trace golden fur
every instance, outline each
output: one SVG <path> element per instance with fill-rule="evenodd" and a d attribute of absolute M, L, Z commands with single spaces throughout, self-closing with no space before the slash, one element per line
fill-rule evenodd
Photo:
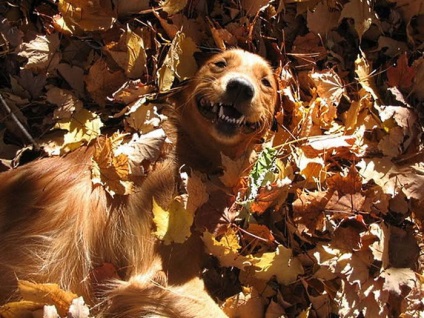
<path fill-rule="evenodd" d="M 240 50 L 229 50 L 212 57 L 182 91 L 173 97 L 174 109 L 172 118 L 175 146 L 174 153 L 143 181 L 137 182 L 135 194 L 110 198 L 101 187 L 92 185 L 90 172 L 93 147 L 84 147 L 62 158 L 49 158 L 30 163 L 17 169 L 0 174 L 0 304 L 15 298 L 16 278 L 34 281 L 38 283 L 52 282 L 83 296 L 87 303 L 96 304 L 103 295 L 96 295 L 103 289 L 96 287 L 93 269 L 109 262 L 116 267 L 121 281 L 114 281 L 106 295 L 108 299 L 99 306 L 104 316 L 117 317 L 139 317 L 150 314 L 167 317 L 226 317 L 206 292 L 200 277 L 203 246 L 199 235 L 195 233 L 183 244 L 174 244 L 169 247 L 163 246 L 152 237 L 152 220 L 151 209 L 153 196 L 163 207 L 167 205 L 177 193 L 178 168 L 184 164 L 202 173 L 213 174 L 221 170 L 221 153 L 232 158 L 248 157 L 253 147 L 270 127 L 276 101 L 276 84 L 269 65 L 259 56 Z"/>

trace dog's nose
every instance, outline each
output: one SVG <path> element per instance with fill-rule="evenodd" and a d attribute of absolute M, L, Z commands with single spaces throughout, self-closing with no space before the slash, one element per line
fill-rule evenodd
<path fill-rule="evenodd" d="M 233 78 L 228 81 L 226 88 L 226 92 L 228 96 L 232 101 L 237 102 L 248 101 L 252 99 L 254 95 L 254 87 L 250 81 L 242 77 L 236 77 L 238 78 Z"/>

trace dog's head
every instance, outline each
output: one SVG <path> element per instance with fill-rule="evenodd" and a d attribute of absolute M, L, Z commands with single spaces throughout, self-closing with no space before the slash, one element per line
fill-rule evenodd
<path fill-rule="evenodd" d="M 239 49 L 234 49 L 218 54 L 213 57 L 202 66 L 191 83 L 191 94 L 183 110 L 183 116 L 191 117 L 191 122 L 205 130 L 218 142 L 224 144 L 236 144 L 242 140 L 254 135 L 262 135 L 272 122 L 276 101 L 277 87 L 273 72 L 267 62 L 259 56 Z"/>

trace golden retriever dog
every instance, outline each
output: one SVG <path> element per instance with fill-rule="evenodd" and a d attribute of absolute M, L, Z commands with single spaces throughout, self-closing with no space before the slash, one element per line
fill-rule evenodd
<path fill-rule="evenodd" d="M 173 129 L 169 130 L 175 143 L 173 153 L 142 181 L 137 182 L 135 191 L 132 195 L 110 197 L 101 186 L 93 186 L 91 179 L 92 146 L 84 147 L 65 156 L 39 160 L 0 174 L 0 303 L 14 299 L 18 279 L 44 283 L 54 283 L 81 296 L 91 305 L 96 305 L 104 317 L 141 317 L 145 316 L 182 317 L 226 317 L 208 294 L 201 279 L 202 261 L 205 253 L 200 234 L 193 233 L 185 243 L 166 246 L 153 237 L 152 206 L 153 197 L 163 208 L 167 206 L 178 193 L 179 168 L 184 165 L 207 175 L 213 175 L 222 170 L 221 153 L 233 159 L 248 158 L 254 146 L 258 144 L 272 123 L 277 96 L 276 82 L 271 69 L 265 60 L 258 56 L 239 49 L 234 49 L 215 55 L 205 63 L 183 89 L 172 98 L 173 105 L 170 119 Z M 114 264 L 119 279 L 106 288 L 98 288 L 93 270 L 106 264 Z"/>

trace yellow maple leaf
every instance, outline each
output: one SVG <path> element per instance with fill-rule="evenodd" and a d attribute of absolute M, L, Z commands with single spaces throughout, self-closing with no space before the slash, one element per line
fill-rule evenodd
<path fill-rule="evenodd" d="M 303 266 L 298 258 L 294 257 L 292 253 L 292 249 L 286 248 L 280 245 L 275 252 L 268 253 L 264 253 L 261 255 L 255 255 L 259 260 L 254 266 L 257 268 L 255 276 L 256 278 L 261 279 L 267 281 L 274 276 L 276 277 L 279 283 L 286 285 L 290 284 L 296 281 L 298 275 L 304 274 Z"/>
<path fill-rule="evenodd" d="M 99 136 L 101 132 L 100 129 L 103 125 L 99 117 L 95 114 L 85 109 L 82 109 L 75 113 L 74 113 L 71 119 L 66 119 L 58 121 L 54 128 L 59 129 L 66 130 L 67 132 L 64 136 L 64 140 L 62 145 L 58 145 L 61 153 L 65 153 L 76 149 L 84 143 L 88 143 Z"/>
<path fill-rule="evenodd" d="M 166 210 L 164 209 L 153 199 L 153 213 L 154 217 L 153 220 L 156 226 L 156 230 L 154 233 L 159 239 L 163 240 L 166 245 L 173 243 L 183 243 L 191 234 L 190 230 L 194 217 L 193 213 L 187 210 L 181 196 L 174 197 L 174 199 Z"/>
<path fill-rule="evenodd" d="M 240 254 L 240 249 L 241 247 L 239 243 L 238 238 L 235 232 L 232 228 L 229 228 L 223 237 L 218 241 L 214 235 L 208 232 L 204 232 L 203 236 L 203 240 L 209 253 L 217 257 L 220 262 L 221 266 L 226 267 L 230 267 L 234 266 L 243 270 L 247 267 L 253 264 L 256 264 L 259 260 L 254 257 L 250 255 L 244 256 Z"/>

